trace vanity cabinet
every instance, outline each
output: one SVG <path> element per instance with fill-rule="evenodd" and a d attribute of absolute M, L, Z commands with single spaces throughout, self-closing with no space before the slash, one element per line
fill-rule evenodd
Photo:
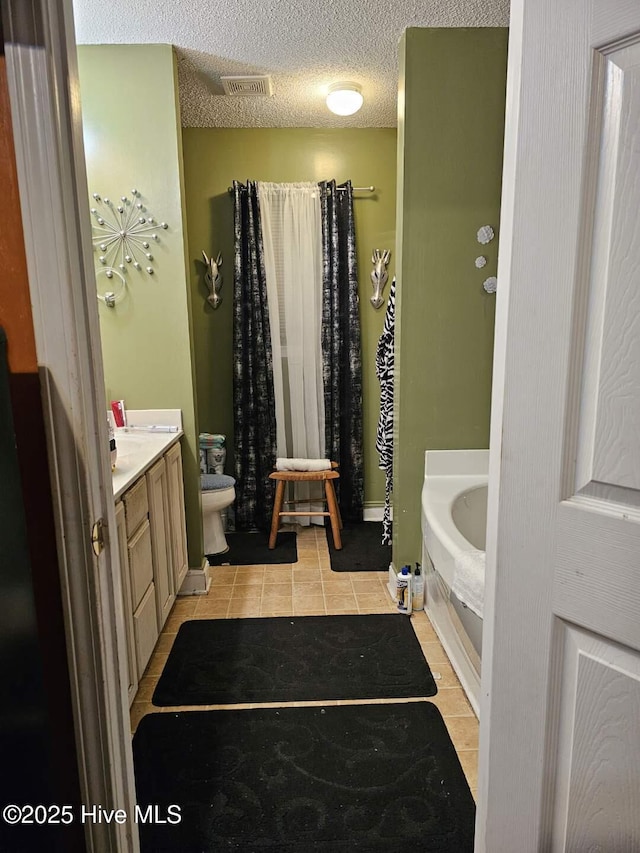
<path fill-rule="evenodd" d="M 188 569 L 182 466 L 180 443 L 175 443 L 128 488 L 116 503 L 116 523 L 121 572 L 121 587 L 127 645 L 126 670 L 127 690 L 131 704 L 162 629 Z"/>
<path fill-rule="evenodd" d="M 180 443 L 176 443 L 169 449 L 165 455 L 167 474 L 169 522 L 171 554 L 176 595 L 180 589 L 188 570 L 188 562 L 183 475 L 181 449 Z"/>
<path fill-rule="evenodd" d="M 131 608 L 126 615 L 133 627 L 134 649 L 138 678 L 143 674 L 156 642 L 159 631 L 159 623 L 157 618 L 153 560 L 148 496 L 146 479 L 142 477 L 122 497 L 125 508 L 125 523 L 127 538 L 127 553 L 129 580 L 131 593 Z"/>
<path fill-rule="evenodd" d="M 151 540 L 153 556 L 153 569 L 158 625 L 164 625 L 175 599 L 176 594 L 173 573 L 171 539 L 171 533 L 169 523 L 169 502 L 166 459 L 162 458 L 150 468 L 146 475 L 149 504 L 149 515 L 151 530 Z"/>
<path fill-rule="evenodd" d="M 115 506 L 115 513 L 120 564 L 121 568 L 121 588 L 123 612 L 125 616 L 126 647 L 127 653 L 126 657 L 125 676 L 130 705 L 137 690 L 138 680 L 133 620 L 127 617 L 133 612 L 130 577 L 130 570 L 128 558 L 128 545 L 124 505 L 120 499 Z"/>

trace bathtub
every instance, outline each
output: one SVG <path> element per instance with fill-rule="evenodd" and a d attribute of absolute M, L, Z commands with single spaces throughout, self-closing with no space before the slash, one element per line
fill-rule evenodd
<path fill-rule="evenodd" d="M 482 619 L 452 593 L 456 555 L 464 550 L 485 550 L 489 450 L 461 450 L 457 451 L 426 451 L 425 456 L 425 474 L 422 492 L 422 556 L 425 578 L 425 609 L 448 655 L 476 715 L 479 709 L 482 640 Z"/>

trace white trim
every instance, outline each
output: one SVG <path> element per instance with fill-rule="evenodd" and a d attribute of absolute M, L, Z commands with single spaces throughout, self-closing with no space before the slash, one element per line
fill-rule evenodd
<path fill-rule="evenodd" d="M 489 772 L 490 768 L 491 733 L 490 729 L 495 625 L 496 571 L 496 559 L 498 536 L 499 493 L 502 457 L 502 441 L 510 285 L 516 193 L 517 155 L 520 115 L 523 39 L 525 8 L 524 0 L 514 0 L 511 5 L 509 37 L 505 116 L 505 127 L 498 262 L 499 291 L 497 295 L 494 335 L 488 491 L 484 611 L 483 619 L 482 672 L 481 676 L 479 716 L 480 727 L 479 748 L 478 790 L 474 849 L 479 853 L 486 851 Z"/>
<path fill-rule="evenodd" d="M 179 596 L 200 595 L 207 595 L 211 584 L 210 567 L 205 557 L 201 568 L 190 568 L 187 573 L 178 593 Z"/>
<path fill-rule="evenodd" d="M 373 522 L 383 522 L 384 507 L 382 506 L 369 505 L 364 507 L 363 514 L 363 520 L 366 522 L 372 521 Z"/>
<path fill-rule="evenodd" d="M 116 530 L 109 463 L 101 353 L 89 226 L 89 217 L 70 0 L 8 0 L 4 7 L 5 48 L 24 235 L 49 456 L 82 802 L 134 813 L 135 797 L 128 704 L 124 667 L 126 659 L 118 548 L 109 549 L 108 532 Z M 88 851 L 139 851 L 136 824 L 88 823 L 84 826 Z M 100 517 L 107 521 L 107 544 L 100 558 L 94 558 L 89 541 L 91 523 Z"/>

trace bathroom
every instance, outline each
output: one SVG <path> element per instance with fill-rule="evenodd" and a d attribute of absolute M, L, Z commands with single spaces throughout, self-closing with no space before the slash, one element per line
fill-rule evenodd
<path fill-rule="evenodd" d="M 356 186 L 375 185 L 376 193 L 356 198 L 356 208 L 365 386 L 365 508 L 374 516 L 381 511 L 385 486 L 372 443 L 378 411 L 373 357 L 384 314 L 370 307 L 369 258 L 373 246 L 392 248 L 391 275 L 397 272 L 406 286 L 399 298 L 399 358 L 404 364 L 398 383 L 399 440 L 403 447 L 394 494 L 394 564 L 420 559 L 419 489 L 421 457 L 426 446 L 487 446 L 494 297 L 482 289 L 483 280 L 497 265 L 497 240 L 484 249 L 488 269 L 479 272 L 473 262 L 480 249 L 475 235 L 480 224 L 498 224 L 506 31 L 497 31 L 495 79 L 484 101 L 477 92 L 464 104 L 455 74 L 451 90 L 423 85 L 440 71 L 446 58 L 464 77 L 464 58 L 478 57 L 468 46 L 434 45 L 415 69 L 427 32 L 410 30 L 405 44 L 414 64 L 403 93 L 407 119 L 398 136 L 395 128 L 311 129 L 187 128 L 181 134 L 175 107 L 176 78 L 171 47 L 165 45 L 81 47 L 79 53 L 89 193 L 130 194 L 131 174 L 149 209 L 170 225 L 154 250 L 154 274 L 138 282 L 113 309 L 99 305 L 107 400 L 123 398 L 131 409 L 181 408 L 185 433 L 184 465 L 190 571 L 204 573 L 199 502 L 197 436 L 199 431 L 234 433 L 230 419 L 230 361 L 232 265 L 231 201 L 226 189 L 234 178 L 258 177 L 274 180 L 350 179 Z M 207 303 L 200 258 L 202 249 L 224 257 L 222 305 L 215 313 Z M 469 136 L 451 114 L 461 110 L 469 117 L 469 127 L 481 128 L 467 170 L 446 174 L 433 164 L 468 155 Z M 396 199 L 404 210 L 402 240 L 396 242 Z M 130 146 L 132 126 L 145 128 L 139 145 Z M 455 206 L 460 217 L 442 218 L 441 209 Z M 97 98 L 83 94 L 92 76 Z M 456 287 L 434 286 L 440 280 L 457 281 Z M 98 273 L 98 292 L 106 288 Z M 454 385 L 456 394 L 441 393 Z M 436 331 L 446 325 L 446 336 Z"/>
<path fill-rule="evenodd" d="M 380 518 L 384 500 L 384 474 L 379 468 L 374 436 L 379 412 L 379 387 L 375 372 L 375 352 L 385 313 L 371 306 L 370 260 L 373 247 L 391 248 L 390 276 L 399 273 L 402 291 L 398 296 L 397 442 L 401 448 L 394 480 L 394 566 L 421 561 L 420 501 L 425 449 L 487 448 L 495 296 L 481 286 L 496 271 L 498 239 L 480 245 L 476 233 L 482 225 L 498 226 L 507 30 L 430 31 L 408 30 L 404 47 L 411 59 L 410 74 L 402 81 L 406 114 L 400 149 L 396 127 L 260 128 L 184 127 L 180 133 L 172 93 L 177 85 L 172 48 L 166 45 L 81 45 L 78 50 L 89 192 L 117 197 L 130 192 L 131 175 L 149 211 L 170 224 L 154 249 L 154 275 L 133 280 L 130 292 L 112 308 L 99 304 L 108 401 L 122 398 L 133 408 L 181 407 L 185 431 L 184 460 L 190 576 L 194 585 L 203 570 L 198 485 L 198 432 L 222 433 L 227 436 L 226 473 L 233 474 L 232 334 L 233 330 L 233 201 L 227 189 L 235 179 L 257 178 L 274 181 L 320 180 L 330 175 L 359 187 L 375 186 L 375 193 L 357 193 L 354 200 L 358 260 L 363 363 L 365 518 Z M 445 659 L 439 667 L 452 686 L 446 696 L 462 741 L 471 780 L 475 780 L 478 741 L 459 687 Z M 222 303 L 215 309 L 208 303 L 201 252 L 222 257 Z M 132 705 L 133 721 L 152 710 L 146 685 Z M 490 51 L 482 87 L 469 85 L 480 55 Z M 149 139 L 127 149 L 132 121 L 144 127 Z M 452 71 L 448 86 L 424 84 L 438 78 L 446 62 Z M 123 111 L 120 90 L 130 78 L 137 81 Z M 396 203 L 404 209 L 402 240 L 396 241 Z M 98 273 L 98 290 L 111 285 Z M 262 611 L 244 608 L 245 616 L 260 616 Z M 474 264 L 479 254 L 487 260 L 483 269 Z M 223 614 L 212 602 L 208 615 Z M 403 165 L 399 187 L 398 151 Z M 124 147 L 127 159 L 116 156 Z"/>
<path fill-rule="evenodd" d="M 559 346 L 569 339 L 567 329 L 565 327 L 569 313 L 560 299 L 555 300 L 550 287 L 560 280 L 540 273 L 552 269 L 558 273 L 557 264 L 553 266 L 562 252 L 545 252 L 547 248 L 558 248 L 558 239 L 569 243 L 566 232 L 562 232 L 562 223 L 553 207 L 553 198 L 560 197 L 565 190 L 571 202 L 564 212 L 570 214 L 569 230 L 573 229 L 577 233 L 577 224 L 574 214 L 581 206 L 576 202 L 580 200 L 574 189 L 581 184 L 577 179 L 581 170 L 578 164 L 584 161 L 574 147 L 570 149 L 571 157 L 567 157 L 563 173 L 556 167 L 545 136 L 558 145 L 558 150 L 563 151 L 569 147 L 566 139 L 558 139 L 558 128 L 552 123 L 542 131 L 539 127 L 534 130 L 535 107 L 530 108 L 519 97 L 518 85 L 511 89 L 510 109 L 506 112 L 510 118 L 507 150 L 512 161 L 507 161 L 505 171 L 506 203 L 502 210 L 503 228 L 499 237 L 509 247 L 513 245 L 513 235 L 510 233 L 510 224 L 515 221 L 525 232 L 524 223 L 527 221 L 522 209 L 514 212 L 515 189 L 522 188 L 530 192 L 531 188 L 524 185 L 523 181 L 514 180 L 513 170 L 510 170 L 516 157 L 520 165 L 526 156 L 524 148 L 521 150 L 519 145 L 522 140 L 517 140 L 518 123 L 512 109 L 523 108 L 523 117 L 528 122 L 528 131 L 536 141 L 540 151 L 544 152 L 544 176 L 552 179 L 546 183 L 557 183 L 559 197 L 543 189 L 541 193 L 547 203 L 544 208 L 541 206 L 535 212 L 539 215 L 535 222 L 530 218 L 527 223 L 538 238 L 531 247 L 535 252 L 528 253 L 524 250 L 525 236 L 522 233 L 515 239 L 520 254 L 516 253 L 516 271 L 520 274 L 505 281 L 510 297 L 518 297 L 513 299 L 513 309 L 509 302 L 509 323 L 515 320 L 514 334 L 509 336 L 508 347 L 506 338 L 506 303 L 503 304 L 505 311 L 498 324 L 497 371 L 493 374 L 498 392 L 496 400 L 502 407 L 501 389 L 505 381 L 505 364 L 508 364 L 511 385 L 507 384 L 515 398 L 515 403 L 520 403 L 521 411 L 531 416 L 532 425 L 543 428 L 541 437 L 537 440 L 532 428 L 525 436 L 527 426 L 523 416 L 516 415 L 517 405 L 511 405 L 505 409 L 504 418 L 502 410 L 492 410 L 495 423 L 491 439 L 496 451 L 517 447 L 522 461 L 521 474 L 526 466 L 526 477 L 536 485 L 546 478 L 551 480 L 551 464 L 545 465 L 545 460 L 554 454 L 544 453 L 547 448 L 542 446 L 550 431 L 538 415 L 543 410 L 549 421 L 554 413 L 563 409 L 564 398 L 550 392 L 558 390 L 551 381 L 559 370 L 564 370 L 565 365 L 554 356 L 564 356 Z M 517 808 L 509 808 L 511 814 L 523 816 L 518 819 L 518 826 L 527 822 L 527 815 L 531 814 L 533 819 L 540 813 L 536 802 L 532 802 L 530 810 L 525 796 L 527 791 L 533 794 L 543 772 L 541 762 L 536 762 L 533 749 L 528 749 L 527 744 L 541 744 L 545 722 L 553 722 L 556 719 L 545 715 L 541 706 L 547 703 L 549 695 L 543 683 L 550 666 L 558 656 L 552 657 L 552 652 L 557 651 L 557 643 L 553 650 L 549 631 L 544 629 L 548 626 L 543 619 L 534 624 L 534 615 L 539 615 L 541 611 L 530 605 L 542 603 L 546 608 L 554 580 L 552 572 L 546 569 L 551 566 L 552 537 L 540 536 L 534 540 L 529 534 L 537 528 L 550 531 L 551 525 L 538 524 L 543 508 L 535 493 L 530 495 L 531 506 L 535 509 L 535 515 L 528 514 L 534 522 L 528 525 L 521 523 L 518 531 L 513 523 L 513 515 L 511 520 L 511 529 L 515 532 L 510 540 L 508 532 L 502 535 L 501 544 L 507 543 L 510 550 L 505 559 L 503 554 L 497 569 L 502 569 L 503 573 L 499 574 L 500 585 L 495 601 L 502 604 L 513 603 L 513 614 L 511 610 L 500 610 L 500 620 L 496 620 L 494 638 L 510 640 L 509 630 L 512 638 L 517 639 L 512 652 L 508 647 L 508 642 L 496 650 L 495 642 L 493 652 L 502 656 L 502 660 L 495 658 L 502 667 L 494 667 L 493 680 L 489 681 L 490 686 L 499 683 L 504 691 L 491 693 L 494 738 L 491 741 L 491 766 L 485 765 L 485 772 L 491 770 L 494 781 L 498 775 L 502 775 L 505 783 L 500 786 L 496 781 L 492 783 L 495 792 L 488 803 L 489 817 L 498 824 L 504 817 L 503 824 L 513 825 L 515 818 L 511 822 L 502 814 L 498 800 L 505 802 L 508 798 L 498 797 L 498 793 L 506 793 L 512 783 L 516 789 Z M 416 489 L 414 489 L 414 499 L 405 504 L 398 504 L 403 489 L 413 479 L 419 484 L 424 473 L 423 460 L 420 457 L 424 453 L 425 446 L 439 446 L 439 437 L 436 430 L 442 397 L 433 398 L 428 412 L 421 410 L 424 395 L 423 382 L 418 383 L 418 393 L 405 395 L 398 405 L 402 415 L 406 408 L 407 420 L 402 419 L 402 424 L 409 426 L 419 420 L 423 440 L 406 443 L 407 453 L 414 459 L 410 471 L 398 471 L 399 478 L 396 484 L 396 509 L 399 507 L 403 517 L 396 518 L 396 542 L 394 547 L 394 560 L 400 562 L 413 559 L 415 551 L 420 547 L 420 525 L 410 521 L 411 512 L 419 515 L 420 508 Z M 533 12 L 523 24 L 523 9 L 515 3 L 516 19 L 512 23 L 532 38 L 523 49 L 517 39 L 513 39 L 513 53 L 510 51 L 510 62 L 512 61 L 515 75 L 514 82 L 519 84 L 522 74 L 523 92 L 531 95 L 533 101 L 539 92 L 548 99 L 545 104 L 555 103 L 557 89 L 550 101 L 548 80 L 541 79 L 547 66 L 538 59 L 549 59 L 550 53 L 545 54 L 546 44 L 558 44 L 551 26 L 547 31 Z M 402 277 L 405 267 L 406 258 L 415 253 L 420 270 L 430 258 L 421 250 L 426 237 L 430 237 L 434 231 L 429 227 L 432 223 L 417 220 L 417 234 L 413 234 L 414 240 L 404 239 L 407 213 L 419 212 L 425 204 L 425 196 L 421 193 L 422 188 L 415 188 L 418 195 L 418 207 L 408 211 L 408 205 L 401 205 L 399 209 L 404 214 L 402 222 L 398 221 L 398 239 L 396 244 L 396 272 Z M 428 343 L 424 330 L 429 328 L 429 320 L 436 326 L 456 315 L 453 312 L 443 317 L 435 310 L 430 318 L 423 314 L 418 325 L 424 347 L 417 352 L 417 361 L 410 363 L 420 377 L 436 379 L 454 356 L 455 343 L 446 354 L 449 360 L 443 359 L 444 365 L 425 358 Z M 455 423 L 450 429 L 455 429 L 458 425 L 462 431 L 468 424 L 474 434 L 461 436 L 460 448 L 486 446 L 488 437 L 483 425 L 477 423 L 472 413 L 459 406 L 453 413 Z M 412 190 L 411 181 L 430 158 L 424 156 L 424 151 L 416 151 L 411 161 L 400 161 L 398 196 L 407 196 L 407 189 Z M 594 35 L 594 44 L 613 44 L 613 39 L 628 31 L 629 18 L 624 29 L 622 23 L 616 23 L 613 16 L 604 15 L 590 24 L 601 29 Z M 518 758 L 529 759 L 532 781 L 528 782 L 529 774 L 522 774 L 521 769 L 524 764 L 521 761 L 520 778 L 515 779 L 515 759 L 509 764 L 509 774 L 499 774 L 502 768 L 497 767 L 494 759 L 497 751 L 503 759 L 506 750 L 511 749 Z M 408 286 L 404 286 L 404 324 L 400 341 L 401 372 L 406 368 L 407 357 L 414 353 L 401 351 L 409 345 L 405 334 L 409 326 L 407 321 L 412 318 L 412 297 L 416 296 Z M 500 494 L 501 511 L 503 517 L 519 500 L 522 485 L 521 479 L 516 482 L 513 475 L 505 480 L 507 487 L 505 494 Z M 549 381 L 549 394 L 546 388 L 541 388 L 541 396 L 544 396 L 543 404 L 537 408 L 531 404 L 531 385 L 541 377 L 543 383 Z M 537 347 L 534 335 L 529 333 L 534 324 L 537 332 L 540 327 L 551 332 L 546 341 L 549 344 L 549 352 Z M 473 169 L 483 171 L 485 162 L 472 142 L 469 145 L 471 162 L 470 174 L 474 174 Z M 495 483 L 495 475 L 500 474 L 500 463 L 513 464 L 513 456 L 510 458 L 496 454 L 493 473 Z M 519 714 L 525 714 L 523 719 L 529 726 L 531 737 L 524 739 L 522 737 L 522 726 L 513 725 Z M 479 249 L 473 244 L 476 227 L 480 224 L 474 216 L 473 228 L 470 230 L 470 254 L 471 261 Z M 521 369 L 519 375 L 513 366 L 514 361 L 520 369 L 525 356 L 536 363 L 531 369 Z M 509 574 L 504 574 L 506 564 L 511 556 L 511 565 L 508 568 L 518 574 L 519 589 L 515 581 L 511 581 Z M 433 289 L 433 294 L 440 296 L 438 276 L 433 276 L 426 284 Z M 533 291 L 536 278 L 539 281 L 544 297 L 536 302 Z M 520 673 L 517 670 L 521 652 L 524 650 L 523 664 L 526 661 L 530 672 Z M 458 389 L 453 381 L 445 383 L 451 399 L 456 398 Z M 616 639 L 619 633 L 616 633 L 619 620 L 612 619 L 608 625 L 616 625 L 616 631 L 611 628 L 604 635 Z M 201 548 L 197 543 L 189 559 L 196 562 L 201 558 Z M 157 302 L 167 305 L 166 294 L 159 289 L 154 294 Z M 463 359 L 464 365 L 473 370 L 477 366 L 473 363 L 473 352 Z M 464 129 L 455 126 L 452 121 L 452 130 L 458 140 L 464 136 Z M 515 440 L 519 429 L 524 437 L 532 441 L 523 447 L 523 443 Z M 197 490 L 191 496 L 192 518 L 198 518 L 192 507 L 197 504 Z M 584 578 L 584 573 L 590 571 L 588 557 L 583 566 L 584 572 L 576 572 L 574 574 Z M 546 9 L 552 23 L 564 25 L 562 20 L 553 18 L 551 7 Z M 69 422 L 76 423 L 77 415 L 71 407 L 69 409 Z M 540 310 L 536 319 L 538 322 L 531 324 L 531 309 Z M 399 551 L 415 537 L 415 548 L 407 546 L 407 554 Z M 490 368 L 482 374 L 479 384 L 485 379 L 488 388 Z M 505 444 L 502 444 L 502 436 L 498 430 L 502 423 L 505 427 Z M 618 667 L 618 675 L 633 667 L 622 664 Z M 567 631 L 567 638 L 581 639 L 575 631 Z M 573 27 L 576 39 L 583 36 L 580 27 Z M 580 96 L 571 102 L 577 106 L 583 102 L 581 89 Z M 493 216 L 482 217 L 482 224 L 492 223 Z M 526 203 L 521 208 L 527 208 L 534 193 L 527 196 L 525 192 Z M 495 494 L 490 503 L 496 511 L 497 497 Z M 511 709 L 514 715 L 510 720 L 503 711 Z M 535 654 L 534 644 L 539 635 L 538 654 Z M 508 595 L 518 589 L 518 592 L 526 592 L 528 595 Z M 52 300 L 47 308 L 56 309 L 56 300 Z M 589 737 L 584 738 L 578 745 L 582 749 Z M 592 707 L 594 696 L 589 697 L 591 701 L 582 703 Z M 181 312 L 190 322 L 190 311 Z M 549 579 L 549 584 L 540 583 L 540 577 Z M 154 136 L 149 140 L 151 147 L 158 139 Z M 568 86 L 562 89 L 563 97 L 568 94 Z M 535 260 L 526 270 L 525 255 L 528 262 Z M 53 310 L 51 312 L 51 325 L 55 327 Z M 113 393 L 113 388 L 107 388 L 107 398 Z M 475 312 L 473 320 L 476 323 L 480 312 Z M 412 407 L 410 403 L 418 398 L 418 405 Z M 197 428 L 192 428 L 194 444 Z M 31 247 L 32 252 L 37 252 L 37 243 Z M 597 514 L 591 513 L 591 520 L 597 520 Z M 400 535 L 405 526 L 407 537 Z M 568 295 L 569 285 L 561 293 Z M 602 570 L 602 561 L 597 561 L 599 570 Z M 196 454 L 192 452 L 195 471 Z M 557 79 L 561 89 L 565 82 Z M 149 405 L 163 405 L 163 403 L 150 402 Z M 607 692 L 604 693 L 604 699 L 597 701 L 606 702 Z M 525 378 L 527 381 L 518 383 L 519 378 Z M 536 78 L 536 70 L 540 69 L 540 76 Z M 185 292 L 189 294 L 191 289 L 185 286 Z M 556 237 L 551 232 L 555 228 L 558 236 Z M 415 391 L 410 382 L 408 390 Z M 492 546 L 495 558 L 495 539 Z M 536 773 L 536 767 L 542 768 L 540 773 Z M 485 727 L 485 736 L 488 735 L 488 726 Z M 588 736 L 593 731 L 593 727 L 587 731 Z M 565 650 L 572 651 L 568 643 Z M 620 639 L 629 642 L 628 636 Z M 58 317 L 58 327 L 63 326 Z M 534 569 L 527 574 L 524 569 Z M 571 25 L 577 22 L 571 17 Z M 581 590 L 575 590 L 579 598 Z M 83 434 L 79 429 L 80 442 Z M 568 604 L 563 605 L 568 613 Z M 560 117 L 558 127 L 564 119 Z M 175 340 L 170 340 L 169 344 L 175 344 Z M 613 31 L 614 22 L 618 29 Z M 402 128 L 399 141 L 402 142 Z M 430 340 L 436 340 L 436 333 Z M 442 445 L 449 447 L 449 441 Z M 557 478 L 551 486 L 557 485 Z M 459 397 L 466 399 L 465 393 Z M 571 277 L 565 276 L 563 282 Z M 578 66 L 577 60 L 572 67 Z M 129 89 L 123 89 L 129 95 Z M 514 338 L 518 346 L 513 345 Z M 411 440 L 411 434 L 405 436 Z M 553 627 L 559 624 L 555 620 Z M 404 285 L 409 285 L 405 278 Z M 516 535 L 519 532 L 523 539 Z M 570 57 L 566 57 L 569 65 Z M 421 284 L 425 283 L 421 276 Z M 509 362 L 507 355 L 513 360 Z M 495 529 L 496 518 L 493 519 Z M 525 638 L 520 642 L 521 635 Z M 633 146 L 628 146 L 630 152 Z M 547 620 L 551 626 L 552 620 Z M 542 664 L 547 664 L 544 670 Z M 498 712 L 493 709 L 498 706 Z M 485 757 L 490 751 L 485 751 Z M 571 181 L 571 185 L 564 181 Z"/>
<path fill-rule="evenodd" d="M 378 519 L 384 502 L 384 480 L 374 443 L 379 409 L 379 387 L 374 368 L 375 352 L 385 313 L 369 305 L 372 248 L 390 248 L 390 279 L 402 261 L 407 284 L 398 296 L 399 360 L 405 365 L 429 365 L 429 369 L 400 367 L 398 403 L 398 444 L 404 447 L 395 476 L 394 563 L 398 566 L 420 559 L 420 508 L 414 497 L 421 490 L 421 454 L 427 449 L 487 447 L 495 295 L 485 293 L 481 283 L 496 271 L 498 239 L 480 247 L 475 232 L 483 224 L 497 225 L 499 215 L 501 118 L 505 54 L 497 57 L 488 100 L 462 88 L 461 55 L 473 53 L 467 44 L 442 46 L 459 70 L 459 81 L 451 84 L 455 92 L 422 84 L 437 74 L 438 56 L 432 51 L 414 71 L 405 96 L 410 103 L 403 147 L 407 179 L 401 190 L 405 212 L 402 244 L 396 247 L 397 133 L 395 127 L 264 128 L 186 127 L 178 135 L 170 107 L 177 82 L 168 45 L 80 45 L 79 54 L 89 191 L 118 196 L 129 191 L 131 173 L 149 208 L 171 225 L 155 248 L 155 274 L 132 284 L 134 291 L 112 309 L 99 305 L 107 400 L 122 399 L 131 408 L 178 407 L 182 410 L 188 450 L 184 455 L 190 568 L 199 567 L 202 557 L 199 527 L 196 431 L 227 435 L 227 473 L 233 474 L 232 373 L 233 205 L 227 189 L 235 177 L 280 181 L 319 180 L 328 175 L 351 180 L 354 186 L 375 186 L 375 193 L 356 193 L 355 207 L 363 362 L 363 390 L 365 514 Z M 201 252 L 222 256 L 222 303 L 215 311 L 208 303 Z M 472 126 L 481 128 L 464 172 L 456 167 L 466 153 L 466 142 L 451 119 L 461 113 Z M 132 123 L 143 122 L 148 129 L 150 150 L 143 142 L 122 159 L 117 153 L 128 146 Z M 128 93 L 129 108 L 123 111 L 117 80 L 137 79 L 139 85 Z M 99 272 L 98 291 L 113 287 Z M 473 266 L 477 255 L 487 257 L 485 269 Z M 429 133 L 434 124 L 453 132 Z M 428 36 L 416 30 L 409 35 L 417 40 Z M 432 283 L 446 280 L 459 283 L 454 287 Z M 447 102 L 455 95 L 455 105 L 447 113 Z M 405 380 L 412 393 L 402 393 Z M 104 87 L 105 75 L 114 84 Z"/>

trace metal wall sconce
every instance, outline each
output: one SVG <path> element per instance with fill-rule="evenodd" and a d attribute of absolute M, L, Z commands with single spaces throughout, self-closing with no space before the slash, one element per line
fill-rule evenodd
<path fill-rule="evenodd" d="M 207 296 L 207 300 L 213 309 L 217 309 L 221 303 L 222 299 L 220 295 L 220 290 L 222 286 L 223 280 L 219 270 L 223 263 L 222 255 L 218 253 L 217 257 L 214 261 L 213 257 L 209 258 L 203 250 L 202 253 L 207 269 L 204 276 L 209 292 Z"/>
<path fill-rule="evenodd" d="M 384 250 L 374 249 L 372 257 L 372 261 L 374 268 L 371 273 L 371 277 L 374 294 L 369 300 L 375 309 L 379 309 L 384 303 L 383 293 L 385 285 L 388 279 L 388 273 L 386 268 L 389 262 L 391 255 L 390 250 Z"/>

